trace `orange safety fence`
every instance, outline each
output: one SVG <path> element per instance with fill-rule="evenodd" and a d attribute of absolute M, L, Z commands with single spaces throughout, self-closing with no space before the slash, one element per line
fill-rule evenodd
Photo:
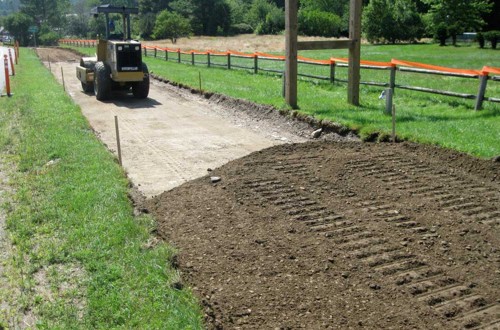
<path fill-rule="evenodd" d="M 207 51 L 205 51 L 203 52 L 204 51 L 193 50 L 188 50 L 190 51 L 182 52 L 183 53 L 187 54 L 202 55 L 206 55 L 210 52 Z"/>
<path fill-rule="evenodd" d="M 461 69 L 445 67 L 415 62 L 406 61 L 394 59 L 393 60 L 392 58 L 391 63 L 402 66 L 408 67 L 412 67 L 431 70 L 436 71 L 440 71 L 442 72 L 453 73 L 471 75 L 483 75 L 482 71 L 475 70 Z"/>
<path fill-rule="evenodd" d="M 165 52 L 180 52 L 180 48 L 172 48 L 164 47 L 166 48 L 158 47 L 155 46 L 153 49 L 157 49 Z M 143 48 L 149 47 L 147 46 L 143 46 Z"/>
<path fill-rule="evenodd" d="M 476 76 L 492 74 L 500 74 L 500 68 L 485 66 L 480 70 L 476 70 L 453 68 L 439 66 L 422 63 L 393 59 L 389 62 L 381 62 L 377 61 L 361 60 L 360 64 L 362 65 L 384 67 L 394 67 L 399 66 L 424 69 L 448 73 L 471 75 Z M 224 56 L 230 54 L 250 58 L 260 57 L 268 59 L 285 60 L 285 56 L 281 55 L 275 55 L 261 52 L 247 53 L 231 50 L 224 52 L 212 50 L 203 51 L 195 50 L 183 51 L 179 49 L 163 48 L 155 46 L 142 45 L 143 49 L 155 49 L 168 52 L 179 52 L 183 54 L 208 55 L 207 54 Z M 298 56 L 298 60 L 303 63 L 311 63 L 325 65 L 329 65 L 337 62 L 344 63 L 348 63 L 348 58 L 337 58 L 333 57 L 328 60 L 314 59 Z M 97 42 L 97 40 L 85 40 L 61 39 L 60 42 L 67 43 L 75 43 L 73 42 L 88 43 Z"/>
<path fill-rule="evenodd" d="M 333 62 L 330 60 L 321 60 L 308 58 L 301 56 L 297 56 L 298 60 L 305 63 L 313 63 L 327 65 L 329 65 Z"/>
<path fill-rule="evenodd" d="M 256 55 L 260 57 L 268 58 L 273 59 L 285 60 L 285 56 L 278 55 L 266 54 L 268 53 L 255 52 L 255 56 Z"/>
<path fill-rule="evenodd" d="M 214 50 L 208 50 L 208 53 L 212 55 L 227 56 L 228 52 L 222 52 Z"/>
<path fill-rule="evenodd" d="M 487 74 L 490 73 L 496 74 L 500 74 L 500 68 L 491 67 L 487 66 L 484 66 L 482 70 L 482 72 Z"/>
<path fill-rule="evenodd" d="M 232 54 L 242 57 L 253 58 L 257 55 L 254 54 L 245 53 L 241 52 L 232 50 L 228 50 L 229 53 Z"/>
<path fill-rule="evenodd" d="M 98 40 L 79 39 L 60 39 L 59 42 L 66 43 L 97 43 Z"/>
<path fill-rule="evenodd" d="M 376 66 L 383 67 L 393 67 L 396 65 L 390 62 L 382 62 L 365 60 L 361 60 L 360 63 L 362 65 Z M 348 58 L 331 58 L 331 60 L 336 61 L 334 62 L 349 63 Z"/>

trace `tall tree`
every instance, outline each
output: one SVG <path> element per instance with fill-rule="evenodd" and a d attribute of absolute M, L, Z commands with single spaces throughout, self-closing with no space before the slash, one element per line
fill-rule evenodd
<path fill-rule="evenodd" d="M 86 37 L 89 32 L 90 7 L 90 6 L 86 0 L 77 0 L 73 1 L 71 13 L 68 18 L 66 27 L 65 34 L 72 36 L 82 37 Z"/>
<path fill-rule="evenodd" d="M 490 0 L 421 0 L 430 6 L 429 14 L 430 30 L 436 35 L 438 31 L 445 24 L 448 28 L 448 33 L 453 39 L 455 44 L 457 34 L 463 33 L 468 30 L 475 31 L 479 31 L 485 23 L 483 17 L 491 11 L 492 3 Z"/>
<path fill-rule="evenodd" d="M 197 35 L 209 35 L 226 34 L 229 32 L 231 24 L 231 9 L 228 3 L 224 0 L 175 0 L 170 5 L 173 10 L 179 13 L 183 16 L 190 19 L 193 32 Z"/>
<path fill-rule="evenodd" d="M 418 13 L 415 3 L 411 0 L 371 0 L 365 9 L 363 14 L 362 27 L 367 39 L 371 42 L 387 41 L 393 43 L 397 41 L 411 41 L 422 38 L 424 27 L 421 17 Z"/>
<path fill-rule="evenodd" d="M 15 39 L 19 41 L 22 46 L 27 46 L 29 42 L 29 36 L 28 29 L 33 23 L 32 18 L 25 14 L 18 12 L 7 16 L 4 20 L 4 24 L 7 29 L 15 38 Z"/>
<path fill-rule="evenodd" d="M 231 21 L 231 9 L 225 0 L 191 0 L 194 9 L 193 12 L 193 23 L 198 34 L 208 35 L 225 34 L 229 32 Z"/>
<path fill-rule="evenodd" d="M 139 0 L 138 4 L 139 12 L 139 24 L 142 38 L 150 38 L 153 33 L 157 16 L 160 12 L 169 8 L 170 0 L 162 0 L 158 1 L 150 0 Z"/>
<path fill-rule="evenodd" d="M 167 10 L 163 10 L 157 17 L 153 37 L 156 39 L 162 39 L 167 38 L 171 40 L 174 45 L 178 38 L 188 36 L 191 32 L 191 28 L 189 20 L 183 17 L 179 14 L 175 12 L 171 12 Z"/>
<path fill-rule="evenodd" d="M 378 42 L 384 40 L 388 40 L 395 39 L 395 33 L 396 33 L 390 6 L 389 2 L 386 0 L 371 0 L 364 10 L 362 21 L 362 29 L 369 42 Z"/>
<path fill-rule="evenodd" d="M 36 24 L 40 26 L 45 25 L 52 27 L 62 27 L 64 24 L 66 16 L 68 13 L 70 8 L 70 4 L 69 0 L 21 0 L 21 12 L 31 17 Z"/>
<path fill-rule="evenodd" d="M 235 24 L 248 23 L 246 19 L 246 14 L 250 8 L 251 2 L 250 0 L 227 0 L 227 2 L 230 8 L 231 12 L 231 19 L 233 24 Z"/>
<path fill-rule="evenodd" d="M 139 0 L 138 3 L 139 12 L 142 13 L 151 13 L 158 14 L 169 7 L 170 0 L 157 0 L 159 1 L 151 0 Z"/>
<path fill-rule="evenodd" d="M 312 10 L 327 12 L 333 13 L 341 17 L 343 16 L 346 9 L 346 4 L 348 9 L 349 0 L 301 0 L 300 5 L 301 9 Z"/>

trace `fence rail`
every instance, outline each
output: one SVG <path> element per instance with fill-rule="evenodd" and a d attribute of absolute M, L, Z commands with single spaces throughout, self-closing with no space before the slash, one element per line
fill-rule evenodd
<path fill-rule="evenodd" d="M 389 62 L 361 61 L 361 69 L 368 70 L 389 71 L 385 81 L 361 81 L 361 84 L 366 85 L 396 89 L 396 88 L 465 99 L 476 100 L 475 109 L 480 110 L 484 101 L 500 103 L 500 98 L 485 95 L 488 81 L 500 82 L 500 69 L 486 66 L 479 70 L 470 70 L 444 67 L 414 62 L 393 59 Z M 185 51 L 178 49 L 165 48 L 154 46 L 148 46 L 142 45 L 143 51 L 145 57 L 151 56 L 157 58 L 163 58 L 167 61 L 176 61 L 180 63 L 195 65 L 203 65 L 209 67 L 220 67 L 230 69 L 239 69 L 251 71 L 256 74 L 260 72 L 267 72 L 283 75 L 285 57 L 281 56 L 258 52 L 251 54 L 234 51 L 221 52 L 209 50 L 204 52 L 195 50 Z M 397 72 L 428 75 L 436 75 L 455 78 L 468 79 L 474 79 L 478 81 L 477 94 L 464 93 L 431 88 L 423 86 L 413 86 L 406 84 L 396 84 Z M 348 79 L 339 78 L 336 68 L 348 68 L 348 60 L 344 58 L 332 58 L 328 60 L 320 60 L 298 56 L 299 69 L 298 76 L 306 78 L 328 81 L 332 83 L 347 83 Z M 78 47 L 93 47 L 97 46 L 97 40 L 84 40 L 62 39 L 60 43 Z M 310 67 L 327 68 L 327 74 L 310 71 Z M 276 62 L 284 63 L 281 68 L 276 68 Z"/>

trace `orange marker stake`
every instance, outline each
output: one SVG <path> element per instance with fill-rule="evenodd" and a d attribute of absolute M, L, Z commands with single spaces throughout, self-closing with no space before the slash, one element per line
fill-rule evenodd
<path fill-rule="evenodd" d="M 12 57 L 11 48 L 9 48 L 8 51 L 9 55 L 10 63 L 12 70 L 12 75 L 15 76 L 15 69 Z"/>
<path fill-rule="evenodd" d="M 15 48 L 16 60 L 15 58 L 16 65 L 18 64 L 19 52 L 19 43 L 16 39 L 15 44 Z"/>
<path fill-rule="evenodd" d="M 5 74 L 6 86 L 7 96 L 11 97 L 10 85 L 9 68 L 8 60 L 8 56 L 6 55 L 4 55 L 4 66 Z"/>

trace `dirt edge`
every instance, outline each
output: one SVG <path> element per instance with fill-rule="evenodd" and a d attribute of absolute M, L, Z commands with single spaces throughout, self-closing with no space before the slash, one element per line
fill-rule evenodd
<path fill-rule="evenodd" d="M 256 112 L 260 114 L 267 114 L 267 117 L 275 117 L 274 114 L 279 114 L 283 120 L 288 121 L 291 126 L 295 126 L 298 124 L 306 124 L 309 129 L 317 130 L 321 128 L 321 138 L 328 140 L 327 134 L 336 134 L 345 137 L 349 136 L 354 139 L 358 139 L 358 132 L 341 124 L 327 120 L 321 120 L 309 115 L 303 114 L 296 110 L 281 108 L 277 108 L 273 106 L 269 105 L 258 104 L 247 100 L 235 98 L 222 94 L 211 92 L 201 91 L 190 86 L 184 84 L 171 81 L 161 76 L 151 73 L 151 78 L 186 91 L 204 98 L 210 102 L 216 103 L 221 106 L 246 113 L 254 117 Z M 294 132 L 297 133 L 303 136 L 303 132 Z"/>

